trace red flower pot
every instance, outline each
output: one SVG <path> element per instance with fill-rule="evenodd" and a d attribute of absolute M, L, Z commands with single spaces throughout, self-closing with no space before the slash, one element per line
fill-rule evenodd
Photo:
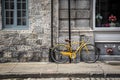
<path fill-rule="evenodd" d="M 112 48 L 108 48 L 107 47 L 106 52 L 108 55 L 112 55 L 113 53 L 113 49 Z"/>

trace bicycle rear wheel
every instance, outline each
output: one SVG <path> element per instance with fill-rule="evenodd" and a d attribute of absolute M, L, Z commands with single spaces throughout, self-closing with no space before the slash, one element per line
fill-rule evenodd
<path fill-rule="evenodd" d="M 67 47 L 64 45 L 59 45 L 55 46 L 52 50 L 51 57 L 53 60 L 54 61 L 57 63 L 63 63 L 67 62 L 69 58 L 67 57 L 69 56 L 65 56 L 61 54 L 62 50 L 63 52 L 66 51 L 64 52 L 68 51 Z"/>
<path fill-rule="evenodd" d="M 86 62 L 87 63 L 93 63 L 97 61 L 99 57 L 99 54 L 100 50 L 98 48 L 91 44 L 87 44 L 87 45 L 83 47 L 83 50 L 84 54 L 82 54 L 82 60 Z"/>

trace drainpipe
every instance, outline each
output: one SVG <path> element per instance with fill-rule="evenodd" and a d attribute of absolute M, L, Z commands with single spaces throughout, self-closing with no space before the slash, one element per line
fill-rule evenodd
<path fill-rule="evenodd" d="M 70 0 L 68 0 L 68 19 L 69 31 L 69 40 L 71 40 L 71 9 L 70 11 L 71 7 L 71 3 Z M 70 44 L 71 46 L 71 41 Z"/>
<path fill-rule="evenodd" d="M 70 42 L 69 40 L 70 47 L 71 45 L 71 4 L 70 0 L 68 0 L 68 23 L 69 27 L 68 25 L 69 29 L 69 38 Z M 71 63 L 71 58 L 69 58 L 69 62 Z"/>
<path fill-rule="evenodd" d="M 53 62 L 53 61 L 50 54 L 51 54 L 51 48 L 54 48 L 53 47 L 53 0 L 51 0 L 51 47 L 49 50 L 49 61 L 52 62 Z"/>
<path fill-rule="evenodd" d="M 51 0 L 51 47 L 53 47 L 53 0 Z"/>

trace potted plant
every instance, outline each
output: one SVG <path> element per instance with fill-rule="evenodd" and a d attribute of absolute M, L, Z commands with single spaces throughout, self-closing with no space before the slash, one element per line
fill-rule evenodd
<path fill-rule="evenodd" d="M 115 17 L 112 13 L 109 17 L 110 25 L 109 23 L 110 27 L 115 27 L 116 25 L 116 19 L 117 21 L 116 15 Z"/>
<path fill-rule="evenodd" d="M 103 18 L 99 12 L 96 16 L 96 22 L 98 27 L 102 26 L 101 23 Z"/>

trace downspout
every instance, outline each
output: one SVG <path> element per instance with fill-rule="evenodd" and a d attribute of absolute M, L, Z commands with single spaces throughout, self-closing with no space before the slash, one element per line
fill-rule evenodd
<path fill-rule="evenodd" d="M 50 54 L 51 54 L 51 48 L 54 48 L 53 47 L 53 0 L 51 0 L 51 47 L 49 50 L 49 61 L 52 62 L 53 62 L 53 61 Z"/>
<path fill-rule="evenodd" d="M 51 0 L 51 47 L 53 47 L 53 0 Z"/>
<path fill-rule="evenodd" d="M 71 9 L 70 11 L 71 7 L 71 3 L 70 0 L 68 0 L 68 19 L 69 31 L 69 40 L 71 41 Z M 71 43 L 70 41 L 70 46 L 71 44 Z"/>
<path fill-rule="evenodd" d="M 69 38 L 70 42 L 69 40 L 70 47 L 71 45 L 71 4 L 70 0 L 68 0 L 68 24 L 69 30 L 68 28 L 69 32 Z M 69 62 L 71 63 L 71 58 L 69 58 Z"/>

